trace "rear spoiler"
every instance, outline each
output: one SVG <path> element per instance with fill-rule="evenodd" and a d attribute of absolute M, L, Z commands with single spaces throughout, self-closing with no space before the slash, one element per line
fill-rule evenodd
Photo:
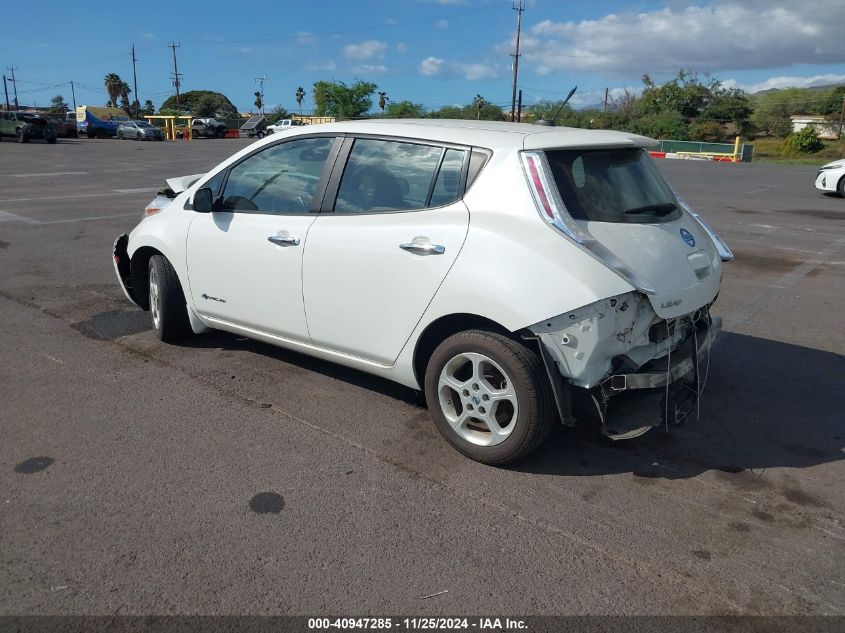
<path fill-rule="evenodd" d="M 206 174 L 196 174 L 193 175 L 171 178 L 166 179 L 166 187 L 158 193 L 163 195 L 169 198 L 174 198 L 197 182 L 201 178 Z"/>

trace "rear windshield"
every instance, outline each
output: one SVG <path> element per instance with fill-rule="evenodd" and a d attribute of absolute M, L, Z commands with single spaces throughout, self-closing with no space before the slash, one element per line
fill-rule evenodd
<path fill-rule="evenodd" d="M 603 222 L 626 223 L 646 223 L 665 222 L 677 219 L 680 215 L 677 200 L 647 153 L 641 149 L 614 149 L 610 150 L 558 150 L 546 151 L 547 159 L 561 197 L 569 213 L 576 219 Z"/>

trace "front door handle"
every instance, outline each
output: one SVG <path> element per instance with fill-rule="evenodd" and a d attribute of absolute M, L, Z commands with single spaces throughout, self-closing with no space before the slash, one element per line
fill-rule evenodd
<path fill-rule="evenodd" d="M 298 246 L 300 243 L 300 238 L 292 236 L 286 235 L 275 235 L 267 237 L 268 241 L 281 246 Z"/>
<path fill-rule="evenodd" d="M 420 255 L 440 255 L 445 253 L 445 246 L 431 243 L 429 242 L 419 242 L 415 241 L 413 242 L 405 243 L 398 245 L 402 249 Z"/>

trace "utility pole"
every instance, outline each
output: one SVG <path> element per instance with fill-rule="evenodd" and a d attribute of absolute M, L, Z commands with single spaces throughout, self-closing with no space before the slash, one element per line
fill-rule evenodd
<path fill-rule="evenodd" d="M 603 112 L 605 113 L 607 112 L 608 102 L 608 96 L 609 88 L 606 87 L 604 99 L 604 103 Z"/>
<path fill-rule="evenodd" d="M 16 83 L 15 72 L 16 68 L 9 66 L 6 68 L 11 71 L 11 80 L 13 84 L 14 95 L 14 99 L 15 111 L 19 111 L 19 105 L 17 93 L 16 88 Z"/>
<path fill-rule="evenodd" d="M 516 44 L 515 51 L 512 55 L 514 59 L 513 64 L 513 81 L 512 92 L 511 115 L 511 121 L 514 122 L 517 93 L 518 67 L 520 54 L 519 51 L 520 46 L 521 24 L 521 18 L 522 14 L 525 10 L 523 0 L 519 0 L 518 5 L 515 4 L 511 7 L 518 13 L 517 24 Z"/>
<path fill-rule="evenodd" d="M 3 75 L 4 90 L 5 94 L 6 111 L 9 111 L 10 109 L 9 101 L 7 84 L 5 75 Z"/>
<path fill-rule="evenodd" d="M 518 95 L 517 110 L 517 122 L 521 122 L 522 102 L 522 89 L 519 89 Z"/>
<path fill-rule="evenodd" d="M 136 62 L 137 60 L 135 56 L 135 48 L 133 42 L 131 52 L 131 56 L 133 68 L 133 77 L 134 95 L 135 93 L 134 101 L 138 103 L 139 108 L 132 108 L 134 111 L 134 115 L 137 116 L 140 105 L 139 97 L 137 87 Z"/>
<path fill-rule="evenodd" d="M 179 91 L 180 83 L 180 75 L 178 71 L 176 53 L 176 48 L 180 48 L 181 44 L 176 44 L 172 41 L 167 45 L 172 49 L 174 69 L 172 82 L 175 87 L 176 95 L 176 110 L 180 109 L 180 95 Z"/>
<path fill-rule="evenodd" d="M 70 80 L 70 87 L 71 85 L 73 103 L 74 111 L 75 112 L 77 107 L 76 102 L 75 95 L 74 82 Z"/>

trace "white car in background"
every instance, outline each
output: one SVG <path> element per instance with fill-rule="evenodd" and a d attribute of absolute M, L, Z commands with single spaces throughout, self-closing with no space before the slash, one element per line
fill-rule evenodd
<path fill-rule="evenodd" d="M 214 328 L 310 354 L 423 390 L 435 424 L 452 446 L 477 461 L 502 465 L 526 455 L 546 437 L 555 420 L 572 426 L 577 410 L 597 419 L 603 433 L 615 440 L 638 436 L 653 427 L 679 422 L 695 409 L 709 370 L 709 351 L 721 324 L 709 311 L 720 291 L 723 261 L 733 258 L 728 248 L 667 184 L 645 150 L 654 141 L 628 133 L 473 121 L 381 120 L 308 126 L 254 143 L 203 175 L 169 179 L 166 196 L 153 199 L 136 229 L 117 238 L 113 254 L 117 276 L 128 299 L 151 313 L 154 330 L 165 343 Z"/>
<path fill-rule="evenodd" d="M 293 119 L 284 119 L 276 121 L 273 125 L 269 125 L 266 129 L 268 134 L 279 132 L 291 129 L 293 127 L 302 126 L 303 122 L 299 120 Z"/>
<path fill-rule="evenodd" d="M 825 164 L 820 168 L 815 181 L 815 187 L 820 190 L 828 192 L 837 192 L 840 196 L 845 197 L 845 158 Z"/>

